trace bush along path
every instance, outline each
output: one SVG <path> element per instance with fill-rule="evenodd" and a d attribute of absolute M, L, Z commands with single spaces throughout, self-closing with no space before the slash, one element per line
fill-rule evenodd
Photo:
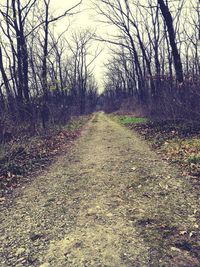
<path fill-rule="evenodd" d="M 33 176 L 32 174 L 45 168 L 50 165 L 50 164 L 55 157 L 63 153 L 66 153 L 68 149 L 78 137 L 79 137 L 84 126 L 89 120 L 91 116 L 83 116 L 72 119 L 66 126 L 63 126 L 58 129 L 50 129 L 46 134 L 30 137 L 24 136 L 11 140 L 8 144 L 1 145 L 0 150 L 0 204 L 4 203 L 8 196 L 15 192 L 15 188 L 22 187 L 26 182 L 30 182 L 31 178 L 33 178 L 35 174 Z"/>
<path fill-rule="evenodd" d="M 189 179 L 180 175 L 178 171 L 160 158 L 137 134 L 123 127 L 102 113 L 98 113 L 89 124 L 85 132 L 67 154 L 60 157 L 58 161 L 42 174 L 35 178 L 32 183 L 27 186 L 9 207 L 2 207 L 0 214 L 0 242 L 1 246 L 0 255 L 1 267 L 13 266 L 68 267 L 129 267 L 164 266 L 175 267 L 179 266 L 196 267 L 200 265 L 199 245 L 199 224 L 198 217 L 199 201 L 198 196 L 193 190 Z"/>

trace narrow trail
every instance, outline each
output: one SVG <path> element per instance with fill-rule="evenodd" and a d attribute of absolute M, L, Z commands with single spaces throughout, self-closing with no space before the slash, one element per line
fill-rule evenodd
<path fill-rule="evenodd" d="M 2 208 L 0 216 L 0 267 L 13 266 L 17 267 L 28 266 L 53 267 L 135 267 L 150 266 L 154 267 L 167 266 L 199 266 L 198 259 L 188 251 L 176 247 L 176 239 L 170 238 L 181 231 L 191 230 L 197 226 L 192 211 L 198 208 L 196 196 L 190 194 L 190 183 L 178 176 L 178 172 L 157 156 L 140 137 L 112 121 L 102 113 L 98 113 L 89 124 L 86 131 L 66 156 L 62 157 L 51 168 L 28 185 L 9 208 Z"/>

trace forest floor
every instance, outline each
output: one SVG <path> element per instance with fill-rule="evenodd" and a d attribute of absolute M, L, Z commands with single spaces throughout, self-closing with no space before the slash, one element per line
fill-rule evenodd
<path fill-rule="evenodd" d="M 12 266 L 19 267 L 26 266 L 55 267 L 128 267 L 173 267 L 199 267 L 200 263 L 199 223 L 198 219 L 199 199 L 198 191 L 194 190 L 190 177 L 184 176 L 173 166 L 160 158 L 138 134 L 127 129 L 111 119 L 103 113 L 97 113 L 90 122 L 82 135 L 67 155 L 60 156 L 57 162 L 27 185 L 9 205 L 2 205 L 0 212 L 0 267 Z"/>
<path fill-rule="evenodd" d="M 37 133 L 31 135 L 20 126 L 21 130 L 19 133 L 14 128 L 11 132 L 17 132 L 13 138 L 8 142 L 0 144 L 0 205 L 9 199 L 12 199 L 16 192 L 16 188 L 22 188 L 26 183 L 30 183 L 35 176 L 53 163 L 59 155 L 67 153 L 69 149 L 80 135 L 86 124 L 92 116 L 80 116 L 72 118 L 65 126 L 49 125 L 45 132 L 44 129 L 39 129 Z M 23 128 L 27 128 L 26 124 Z"/>

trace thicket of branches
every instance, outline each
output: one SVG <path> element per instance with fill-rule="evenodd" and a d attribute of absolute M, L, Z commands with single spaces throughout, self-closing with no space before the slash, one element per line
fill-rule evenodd
<path fill-rule="evenodd" d="M 148 112 L 151 116 L 177 119 L 198 119 L 200 115 L 200 61 L 199 57 L 200 33 L 200 9 L 198 0 L 182 0 L 178 1 L 170 0 L 149 0 L 145 1 L 131 0 L 94 0 L 95 11 L 100 15 L 102 23 L 111 24 L 111 30 L 107 37 L 97 37 L 95 33 L 89 29 L 72 33 L 70 37 L 66 33 L 71 26 L 69 21 L 65 19 L 79 12 L 80 2 L 57 15 L 52 12 L 51 0 L 3 0 L 0 5 L 0 139 L 5 139 L 7 125 L 25 125 L 30 133 L 35 133 L 41 125 L 45 128 L 51 123 L 65 123 L 72 114 L 83 114 L 94 110 L 97 102 L 97 84 L 92 73 L 92 64 L 101 51 L 91 46 L 94 38 L 110 44 L 110 49 L 113 55 L 111 59 L 105 64 L 107 69 L 104 79 L 105 91 L 100 101 L 107 111 L 117 110 L 125 103 L 129 103 L 128 109 L 138 105 Z M 62 21 L 63 33 L 55 29 L 57 23 Z"/>
<path fill-rule="evenodd" d="M 113 56 L 106 65 L 107 69 L 105 80 L 104 104 L 107 111 L 111 111 L 119 109 L 122 104 L 129 101 L 130 105 L 140 105 L 154 117 L 180 119 L 195 119 L 200 118 L 200 33 L 200 15 L 199 0 L 190 1 L 186 0 L 175 1 L 171 0 L 149 0 L 145 1 L 131 0 L 97 0 L 94 5 L 103 22 L 115 26 L 115 34 L 111 33 L 106 37 L 97 38 L 101 41 L 116 45 L 115 48 L 111 48 Z"/>
<path fill-rule="evenodd" d="M 28 131 L 34 133 L 39 126 L 47 127 L 48 123 L 65 123 L 71 114 L 82 114 L 92 111 L 95 107 L 97 95 L 97 85 L 91 70 L 91 66 L 94 60 L 98 55 L 99 51 L 91 51 L 91 43 L 94 33 L 89 30 L 78 31 L 72 34 L 70 38 L 66 39 L 65 33 L 70 26 L 70 22 L 63 19 L 79 12 L 79 8 L 80 2 L 56 16 L 52 13 L 51 0 L 3 0 L 0 5 L 0 115 L 0 138 L 6 138 L 6 129 L 8 124 L 25 124 L 30 126 Z M 65 31 L 59 34 L 55 29 L 56 23 L 62 20 L 62 25 L 66 24 Z"/>

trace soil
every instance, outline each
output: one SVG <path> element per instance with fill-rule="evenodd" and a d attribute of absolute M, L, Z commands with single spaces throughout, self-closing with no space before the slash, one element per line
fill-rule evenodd
<path fill-rule="evenodd" d="M 140 136 L 116 123 L 103 113 L 97 113 L 89 123 L 85 131 L 67 155 L 60 157 L 57 162 L 41 175 L 35 178 L 31 184 L 27 185 L 9 206 L 2 206 L 0 212 L 0 267 L 13 266 L 17 267 L 28 266 L 51 267 L 139 267 L 151 266 L 155 267 L 168 266 L 172 267 L 181 266 L 189 267 L 200 266 L 200 245 L 197 238 L 199 230 L 198 213 L 199 197 L 198 193 L 193 191 L 189 178 L 181 176 L 177 170 L 159 157 Z"/>

